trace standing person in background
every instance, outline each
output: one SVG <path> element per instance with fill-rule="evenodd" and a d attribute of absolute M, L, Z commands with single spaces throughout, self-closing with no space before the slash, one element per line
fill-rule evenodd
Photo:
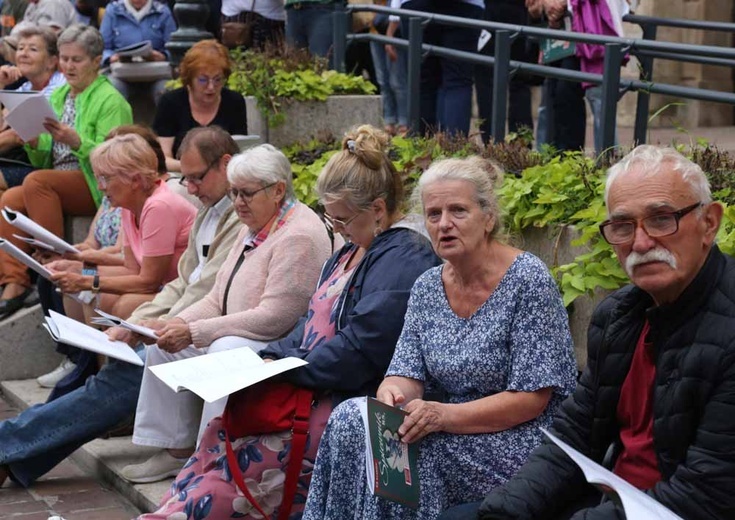
<path fill-rule="evenodd" d="M 3 0 L 2 5 L 0 8 L 0 36 L 4 37 L 9 35 L 13 28 L 22 20 L 28 5 L 28 0 Z"/>
<path fill-rule="evenodd" d="M 525 127 L 533 130 L 533 120 L 531 108 L 531 95 L 530 86 L 524 77 L 514 74 L 510 79 L 508 87 L 508 107 L 507 116 L 509 132 L 517 132 Z M 481 134 L 484 142 L 488 143 L 491 138 L 493 89 L 493 67 L 475 64 L 474 69 L 475 85 Z M 528 13 L 525 4 L 525 0 L 493 0 L 486 3 L 484 19 L 488 21 L 519 25 L 527 25 L 529 20 Z M 516 61 L 523 61 L 536 60 L 538 56 L 528 56 L 527 49 L 527 39 L 518 36 L 512 41 L 510 59 Z M 487 56 L 495 56 L 495 40 L 493 36 L 480 51 Z"/>
<path fill-rule="evenodd" d="M 440 130 L 449 134 L 469 134 L 472 106 L 473 67 L 470 63 L 442 57 L 428 56 L 422 61 L 420 86 L 421 124 L 420 132 L 424 133 L 428 130 Z M 476 52 L 479 30 L 469 28 L 431 23 L 424 28 L 424 43 L 469 52 Z M 482 19 L 485 5 L 483 0 L 402 0 L 402 8 L 443 15 L 455 16 L 473 19 Z M 408 35 L 408 22 L 403 18 L 403 33 Z"/>
<path fill-rule="evenodd" d="M 286 0 L 285 4 L 286 14 L 286 44 L 299 48 L 307 48 L 311 54 L 324 57 L 329 55 L 333 42 L 333 16 L 336 9 L 344 7 L 344 0 Z"/>
<path fill-rule="evenodd" d="M 383 106 L 383 116 L 385 127 L 385 131 L 392 135 L 400 134 L 404 135 L 408 130 L 407 54 L 404 48 L 378 42 L 370 42 L 371 52 L 375 70 L 376 80 L 379 85 Z M 378 13 L 373 20 L 374 30 L 379 33 L 391 37 L 401 38 L 400 23 L 400 17 Z M 391 0 L 390 7 L 395 8 L 400 8 L 401 0 Z"/>
<path fill-rule="evenodd" d="M 244 23 L 252 19 L 252 39 L 251 48 L 263 50 L 267 43 L 274 45 L 281 45 L 284 40 L 286 15 L 283 0 L 223 0 L 221 9 L 222 41 L 227 46 L 224 38 L 228 23 L 237 22 Z"/>
<path fill-rule="evenodd" d="M 170 54 L 165 48 L 165 44 L 170 40 L 170 36 L 177 28 L 172 14 L 166 4 L 152 0 L 116 0 L 106 7 L 100 30 L 105 43 L 105 48 L 103 54 L 103 63 L 107 64 L 123 61 L 116 51 L 124 47 L 147 40 L 151 42 L 152 52 L 144 59 L 148 61 L 166 61 L 170 59 Z M 158 100 L 165 90 L 167 80 L 163 79 L 151 82 L 131 83 L 118 78 L 111 74 L 110 80 L 126 99 L 130 99 L 131 91 L 142 89 L 149 90 L 153 94 L 154 100 Z"/>

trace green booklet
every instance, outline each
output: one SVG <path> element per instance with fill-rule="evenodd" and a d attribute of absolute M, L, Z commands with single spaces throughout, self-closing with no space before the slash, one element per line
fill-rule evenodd
<path fill-rule="evenodd" d="M 417 466 L 417 443 L 407 444 L 400 440 L 398 430 L 406 414 L 403 410 L 389 406 L 372 398 L 368 398 L 361 410 L 366 430 L 366 465 L 368 485 L 373 494 L 397 502 L 414 509 L 418 509 L 419 499 L 419 484 Z"/>
<path fill-rule="evenodd" d="M 552 63 L 574 55 L 576 51 L 576 43 L 572 41 L 555 39 L 541 39 L 539 43 L 540 49 L 540 63 L 545 64 Z M 567 13 L 563 18 L 564 28 L 565 31 L 572 31 L 572 21 L 571 14 Z"/>

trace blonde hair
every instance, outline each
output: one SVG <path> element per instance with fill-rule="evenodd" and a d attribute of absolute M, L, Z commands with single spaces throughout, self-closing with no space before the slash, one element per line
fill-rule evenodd
<path fill-rule="evenodd" d="M 342 143 L 342 150 L 330 158 L 317 179 L 316 189 L 321 202 L 333 202 L 342 201 L 359 209 L 367 208 L 375 199 L 384 199 L 389 216 L 395 214 L 400 208 L 403 198 L 403 181 L 385 152 L 389 142 L 388 134 L 370 125 L 362 125 L 347 134 Z"/>
<path fill-rule="evenodd" d="M 143 181 L 143 188 L 147 190 L 153 186 L 159 175 L 157 170 L 158 162 L 155 152 L 142 136 L 136 134 L 126 134 L 116 136 L 102 143 L 93 150 L 90 156 L 90 161 L 94 172 L 98 174 L 115 175 L 122 178 L 129 183 L 136 174 L 140 175 Z"/>
<path fill-rule="evenodd" d="M 482 211 L 494 219 L 494 226 L 490 233 L 489 238 L 493 238 L 502 232 L 502 217 L 495 189 L 502 183 L 503 171 L 501 167 L 493 161 L 477 156 L 472 156 L 467 158 L 453 158 L 436 161 L 422 174 L 412 195 L 413 202 L 424 214 L 423 195 L 427 187 L 437 182 L 448 181 L 465 181 L 471 183 L 474 188 L 476 200 Z"/>

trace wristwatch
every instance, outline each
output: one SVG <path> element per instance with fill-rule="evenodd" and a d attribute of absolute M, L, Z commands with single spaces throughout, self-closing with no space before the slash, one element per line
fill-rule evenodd
<path fill-rule="evenodd" d="M 99 274 L 95 273 L 93 279 L 93 281 L 91 290 L 94 294 L 99 293 L 100 289 L 100 281 Z"/>

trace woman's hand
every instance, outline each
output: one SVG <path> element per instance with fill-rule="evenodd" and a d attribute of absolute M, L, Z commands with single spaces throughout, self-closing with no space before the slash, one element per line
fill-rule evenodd
<path fill-rule="evenodd" d="M 167 58 L 165 54 L 156 50 L 152 50 L 150 54 L 147 58 L 148 61 L 165 61 L 168 59 Z"/>
<path fill-rule="evenodd" d="M 0 67 L 0 83 L 4 86 L 13 83 L 17 81 L 22 77 L 22 73 L 20 71 L 16 66 L 10 65 L 4 65 Z"/>
<path fill-rule="evenodd" d="M 405 395 L 398 385 L 388 384 L 381 384 L 376 395 L 376 399 L 390 406 L 399 407 L 406 402 Z"/>
<path fill-rule="evenodd" d="M 399 428 L 398 432 L 403 442 L 409 443 L 417 441 L 431 433 L 445 430 L 446 422 L 447 408 L 449 405 L 433 401 L 425 401 L 422 399 L 414 399 L 403 408 L 408 414 Z"/>
<path fill-rule="evenodd" d="M 159 337 L 157 344 L 159 348 L 170 353 L 175 353 L 180 351 L 192 344 L 192 339 L 190 329 L 188 324 L 179 318 L 175 318 L 168 321 L 163 328 L 157 331 Z"/>
<path fill-rule="evenodd" d="M 74 150 L 80 149 L 81 143 L 81 139 L 76 131 L 72 127 L 50 118 L 45 118 L 43 125 L 46 130 L 50 133 L 54 141 L 68 145 Z"/>
<path fill-rule="evenodd" d="M 395 46 L 391 44 L 385 44 L 384 48 L 386 54 L 388 58 L 391 62 L 396 62 L 398 58 L 397 52 Z"/>
<path fill-rule="evenodd" d="M 120 56 L 116 53 L 109 57 L 109 63 L 114 63 L 120 61 Z"/>
<path fill-rule="evenodd" d="M 106 253 L 101 252 L 100 250 L 94 249 L 86 249 L 74 255 L 77 259 L 87 264 L 97 265 L 101 265 L 106 257 Z"/>
<path fill-rule="evenodd" d="M 70 271 L 64 272 L 56 272 L 51 274 L 51 280 L 65 293 L 75 293 L 81 291 L 92 289 L 92 282 L 93 278 L 90 276 L 86 276 Z"/>
<path fill-rule="evenodd" d="M 53 261 L 46 265 L 49 270 L 60 273 L 63 272 L 73 272 L 81 274 L 82 267 L 82 263 L 78 261 L 61 259 Z"/>

